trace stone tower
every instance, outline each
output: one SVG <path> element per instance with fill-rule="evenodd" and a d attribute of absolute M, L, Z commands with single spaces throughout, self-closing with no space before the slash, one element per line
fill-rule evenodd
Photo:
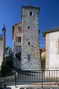
<path fill-rule="evenodd" d="M 23 39 L 22 50 L 22 56 L 21 65 L 21 69 L 26 70 L 40 70 L 41 68 L 40 58 L 39 45 L 38 32 L 39 34 L 39 21 L 38 23 L 39 18 L 39 14 L 40 8 L 29 6 L 25 6 L 23 7 L 22 8 L 22 28 L 23 36 L 22 41 Z"/>

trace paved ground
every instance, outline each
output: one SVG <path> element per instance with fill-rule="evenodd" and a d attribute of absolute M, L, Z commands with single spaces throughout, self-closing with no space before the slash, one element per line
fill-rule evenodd
<path fill-rule="evenodd" d="M 54 82 L 52 83 L 48 82 L 50 83 L 42 83 L 44 84 L 40 83 L 35 83 L 24 85 L 16 85 L 16 87 L 11 88 L 14 89 L 59 89 L 59 84 L 58 84 Z"/>

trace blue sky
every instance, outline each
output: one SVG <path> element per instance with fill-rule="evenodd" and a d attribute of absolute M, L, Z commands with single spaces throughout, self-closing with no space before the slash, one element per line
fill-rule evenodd
<path fill-rule="evenodd" d="M 16 22 L 21 22 L 21 7 L 24 5 L 32 5 L 40 7 L 39 23 L 39 28 L 41 32 L 43 32 L 49 29 L 50 29 L 54 28 L 59 27 L 59 0 L 0 0 L 0 33 L 3 33 L 1 31 L 3 24 L 6 24 L 7 33 L 6 34 L 7 42 L 7 46 L 13 47 L 12 46 L 13 42 L 12 44 L 12 25 L 18 23 Z M 44 41 L 41 40 L 41 47 L 45 47 L 43 46 L 42 46 L 44 42 Z"/>

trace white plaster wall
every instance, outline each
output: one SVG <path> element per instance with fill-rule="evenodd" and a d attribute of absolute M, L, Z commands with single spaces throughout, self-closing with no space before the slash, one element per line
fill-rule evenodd
<path fill-rule="evenodd" d="M 46 69 L 51 70 L 58 70 L 59 68 L 59 56 L 58 49 L 59 51 L 58 45 L 59 35 L 59 31 L 55 32 L 47 33 L 46 36 Z M 55 75 L 59 76 L 59 73 L 57 71 Z M 54 76 L 52 74 L 51 72 L 51 76 Z M 47 75 L 48 75 L 48 74 L 47 73 Z"/>

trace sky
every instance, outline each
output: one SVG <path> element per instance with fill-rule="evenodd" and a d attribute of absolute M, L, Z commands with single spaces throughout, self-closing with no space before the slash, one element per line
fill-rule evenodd
<path fill-rule="evenodd" d="M 42 32 L 44 32 L 48 30 L 48 29 L 52 29 L 58 27 L 59 27 L 59 0 L 0 0 L 0 35 L 2 32 L 2 28 L 4 23 L 6 26 L 6 31 L 7 29 L 6 36 L 7 40 L 6 38 L 7 46 L 12 47 L 13 46 L 12 33 L 12 26 L 17 23 L 20 22 L 21 22 L 21 7 L 24 5 L 31 5 L 35 6 L 40 7 L 39 23 L 39 28 L 41 32 L 41 37 L 40 41 L 41 45 L 39 46 L 44 47 L 43 44 L 44 44 L 44 39 L 42 37 Z M 42 38 L 43 40 L 41 40 Z"/>

